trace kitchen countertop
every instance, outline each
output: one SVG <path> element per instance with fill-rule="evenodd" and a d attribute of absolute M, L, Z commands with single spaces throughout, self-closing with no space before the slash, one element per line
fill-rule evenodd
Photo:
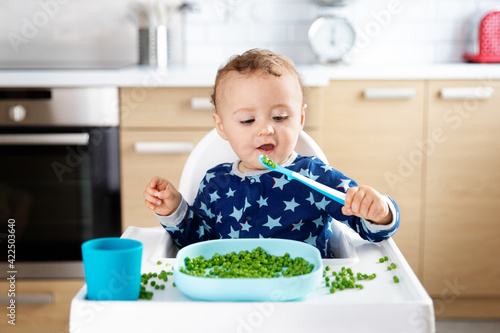
<path fill-rule="evenodd" d="M 130 66 L 118 69 L 94 70 L 90 69 L 82 70 L 0 70 L 0 87 L 77 87 L 94 86 L 139 87 L 212 87 L 218 67 L 179 67 L 161 71 L 148 66 Z M 342 64 L 320 65 L 298 65 L 297 69 L 302 76 L 304 84 L 311 87 L 328 85 L 330 80 L 406 80 L 429 79 L 472 79 L 476 80 L 487 79 L 500 79 L 500 64 L 474 64 L 459 63 L 455 64 L 409 65 L 348 65 Z"/>

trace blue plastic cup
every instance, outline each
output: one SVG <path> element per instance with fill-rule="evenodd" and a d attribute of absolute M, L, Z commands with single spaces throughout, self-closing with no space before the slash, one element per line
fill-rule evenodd
<path fill-rule="evenodd" d="M 83 243 L 81 247 L 84 267 L 85 279 L 87 287 L 87 299 L 92 300 L 106 301 L 111 300 L 137 300 L 140 292 L 142 251 L 143 247 L 142 243 L 136 240 L 113 237 L 108 238 L 100 238 L 87 241 Z"/>

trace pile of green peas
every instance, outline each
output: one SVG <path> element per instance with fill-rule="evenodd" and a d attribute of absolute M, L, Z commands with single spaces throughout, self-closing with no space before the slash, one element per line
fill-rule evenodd
<path fill-rule="evenodd" d="M 216 253 L 209 259 L 199 256 L 195 258 L 185 257 L 185 266 L 179 268 L 180 272 L 194 276 L 212 278 L 266 278 L 289 277 L 307 274 L 312 272 L 315 266 L 301 257 L 291 258 L 289 253 L 285 253 L 282 257 L 269 254 L 259 246 L 251 251 L 247 251 L 233 252 L 223 255 Z"/>

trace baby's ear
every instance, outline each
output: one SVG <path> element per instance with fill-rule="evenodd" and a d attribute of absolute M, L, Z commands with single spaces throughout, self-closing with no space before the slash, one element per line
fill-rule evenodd
<path fill-rule="evenodd" d="M 302 106 L 301 115 L 301 125 L 303 129 L 305 122 L 305 115 L 307 108 L 307 104 L 303 104 Z"/>
<path fill-rule="evenodd" d="M 220 137 L 227 141 L 227 138 L 224 132 L 222 121 L 218 113 L 216 112 L 214 112 L 212 116 L 215 124 L 215 127 Z"/>

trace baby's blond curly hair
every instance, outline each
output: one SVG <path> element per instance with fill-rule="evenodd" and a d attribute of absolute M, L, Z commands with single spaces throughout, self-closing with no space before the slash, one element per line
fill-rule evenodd
<path fill-rule="evenodd" d="M 299 82 L 302 91 L 303 99 L 305 98 L 305 91 L 300 74 L 296 71 L 295 66 L 292 60 L 285 56 L 276 54 L 271 51 L 264 49 L 250 49 L 242 54 L 232 56 L 226 64 L 219 68 L 216 77 L 215 83 L 211 97 L 211 102 L 217 110 L 217 93 L 224 80 L 229 72 L 236 71 L 242 74 L 246 74 L 250 75 L 259 70 L 268 75 L 273 75 L 279 77 L 282 75 L 284 69 L 295 75 Z"/>

